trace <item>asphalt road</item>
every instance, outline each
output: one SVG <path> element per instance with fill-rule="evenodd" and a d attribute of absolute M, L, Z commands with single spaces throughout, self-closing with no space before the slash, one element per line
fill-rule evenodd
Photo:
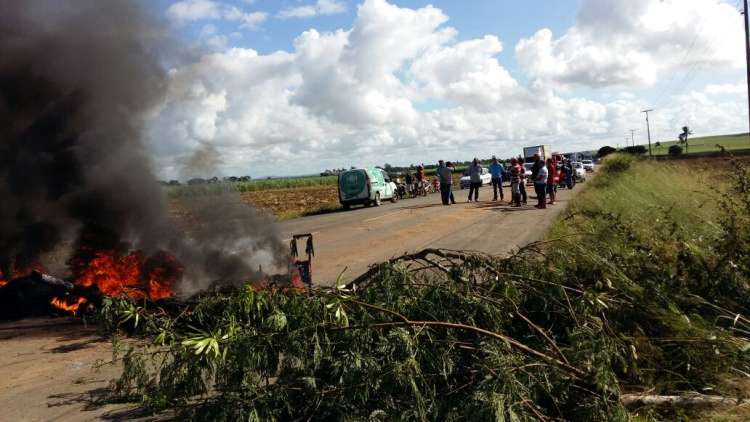
<path fill-rule="evenodd" d="M 422 198 L 402 200 L 394 204 L 385 203 L 379 207 L 364 208 L 356 207 L 351 210 L 290 220 L 280 223 L 284 238 L 289 241 L 293 234 L 312 233 L 314 237 L 315 254 L 312 270 L 314 285 L 333 285 L 340 275 L 342 281 L 349 281 L 366 271 L 370 265 L 407 253 L 411 253 L 430 247 L 483 252 L 494 255 L 505 255 L 517 248 L 542 238 L 559 213 L 563 211 L 573 195 L 582 189 L 581 184 L 571 191 L 558 190 L 558 203 L 543 210 L 534 209 L 533 189 L 527 189 L 530 204 L 516 209 L 507 204 L 511 189 L 505 185 L 506 201 L 492 202 L 492 187 L 481 188 L 479 202 L 467 203 L 468 190 L 459 190 L 454 192 L 458 205 L 442 206 L 439 194 L 432 194 Z"/>

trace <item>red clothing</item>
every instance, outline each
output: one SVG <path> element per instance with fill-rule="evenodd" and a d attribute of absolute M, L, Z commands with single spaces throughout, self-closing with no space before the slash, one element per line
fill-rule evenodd
<path fill-rule="evenodd" d="M 516 183 L 520 182 L 521 178 L 525 173 L 525 170 L 519 165 L 517 164 L 511 168 L 511 183 Z"/>
<path fill-rule="evenodd" d="M 548 178 L 547 183 L 550 184 L 555 184 L 559 182 L 559 179 L 557 169 L 555 164 L 550 164 L 552 165 L 547 165 L 548 174 Z"/>

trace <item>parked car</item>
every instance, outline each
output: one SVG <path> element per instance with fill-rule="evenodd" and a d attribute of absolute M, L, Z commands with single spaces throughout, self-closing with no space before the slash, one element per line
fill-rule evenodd
<path fill-rule="evenodd" d="M 370 167 L 362 169 L 354 169 L 340 173 L 338 180 L 339 195 L 340 201 L 344 209 L 349 209 L 352 205 L 379 206 L 383 200 L 390 200 L 395 203 L 398 199 L 397 192 L 397 186 L 383 169 L 375 167 Z"/>
<path fill-rule="evenodd" d="M 482 186 L 491 184 L 492 177 L 487 168 L 482 167 L 482 173 L 480 176 L 480 182 Z M 467 170 L 463 175 L 460 180 L 460 189 L 466 189 L 470 187 L 471 180 Z"/>
<path fill-rule="evenodd" d="M 575 172 L 576 179 L 579 181 L 584 181 L 586 178 L 586 171 L 582 163 L 580 162 L 572 162 L 571 164 Z"/>
<path fill-rule="evenodd" d="M 595 166 L 592 160 L 582 160 L 581 162 L 583 166 L 584 169 L 588 172 L 593 172 Z"/>

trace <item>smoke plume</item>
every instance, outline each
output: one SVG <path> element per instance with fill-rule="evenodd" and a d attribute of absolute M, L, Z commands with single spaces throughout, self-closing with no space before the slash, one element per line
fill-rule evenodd
<path fill-rule="evenodd" d="M 166 199 L 154 175 L 151 160 L 141 137 L 147 114 L 159 104 L 168 82 L 158 53 L 165 47 L 161 31 L 143 12 L 136 0 L 4 0 L 0 5 L 0 271 L 8 275 L 14 266 L 26 266 L 71 237 L 78 251 L 141 249 L 146 255 L 166 250 L 182 262 L 191 290 L 223 278 L 235 283 L 237 277 L 252 277 L 258 255 L 272 256 L 278 266 L 284 265 L 284 249 L 271 222 L 238 202 L 222 210 L 222 201 L 197 201 L 189 211 L 197 223 L 194 232 L 177 227 L 169 217 Z"/>

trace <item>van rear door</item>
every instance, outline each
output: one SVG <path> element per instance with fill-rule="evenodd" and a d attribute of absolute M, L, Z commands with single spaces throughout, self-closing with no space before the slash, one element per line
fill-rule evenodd
<path fill-rule="evenodd" d="M 366 178 L 365 171 L 360 169 L 352 170 L 342 173 L 339 177 L 340 198 L 342 202 L 360 199 L 367 197 L 366 184 Z"/>

